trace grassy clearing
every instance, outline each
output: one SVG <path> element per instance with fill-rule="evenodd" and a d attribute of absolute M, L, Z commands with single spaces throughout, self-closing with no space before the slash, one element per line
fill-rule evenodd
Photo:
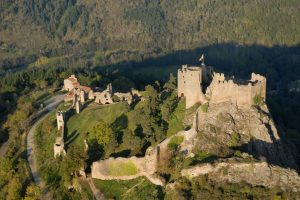
<path fill-rule="evenodd" d="M 85 108 L 81 113 L 73 115 L 68 119 L 67 124 L 68 140 L 74 141 L 74 142 L 78 144 L 78 143 L 83 141 L 82 137 L 84 133 L 88 132 L 89 129 L 97 124 L 97 122 L 102 121 L 108 124 L 110 124 L 115 121 L 115 119 L 125 113 L 129 110 L 129 107 L 126 102 L 116 103 L 118 104 L 108 105 L 99 105 L 92 103 Z"/>
<path fill-rule="evenodd" d="M 100 191 L 104 193 L 105 197 L 108 198 L 122 199 L 122 195 L 124 194 L 131 188 L 137 184 L 138 184 L 145 181 L 145 178 L 143 177 L 139 178 L 126 181 L 110 180 L 103 180 L 93 179 L 95 185 Z"/>
<path fill-rule="evenodd" d="M 126 181 L 108 180 L 97 180 L 95 179 L 93 180 L 96 187 L 100 189 L 104 194 L 107 200 L 108 199 L 116 199 L 131 200 L 136 199 L 140 200 L 159 199 L 163 199 L 163 188 L 159 186 L 157 186 L 151 183 L 147 178 L 143 177 L 139 177 L 139 178 Z"/>
<path fill-rule="evenodd" d="M 134 175 L 138 173 L 138 170 L 135 164 L 131 161 L 112 161 L 110 164 L 110 166 L 108 168 L 107 174 L 111 176 L 125 176 Z"/>

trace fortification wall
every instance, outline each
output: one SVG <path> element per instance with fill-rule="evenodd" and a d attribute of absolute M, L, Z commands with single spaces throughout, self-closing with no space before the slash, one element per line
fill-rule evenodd
<path fill-rule="evenodd" d="M 251 102 L 248 100 L 251 99 L 251 85 L 239 85 L 235 84 L 232 80 L 226 81 L 219 81 L 219 77 L 218 77 L 216 82 L 215 82 L 209 87 L 210 93 L 210 103 L 215 104 L 230 101 L 235 104 L 239 106 L 246 107 L 251 105 Z"/>
<path fill-rule="evenodd" d="M 266 77 L 263 76 L 258 74 L 252 73 L 251 76 L 251 82 L 252 82 L 256 83 L 254 82 L 258 83 L 256 84 L 260 86 L 260 90 L 259 94 L 264 98 L 265 101 L 266 97 Z"/>
<path fill-rule="evenodd" d="M 226 80 L 224 74 L 220 73 L 214 73 L 214 76 L 212 82 L 208 88 L 206 94 L 210 99 L 210 103 L 215 104 L 229 101 L 235 104 L 240 107 L 249 107 L 254 104 L 254 97 L 257 95 L 261 95 L 265 100 L 266 86 L 266 78 L 260 75 L 252 73 L 251 78 L 247 85 L 240 85 L 232 81 L 234 80 Z"/>

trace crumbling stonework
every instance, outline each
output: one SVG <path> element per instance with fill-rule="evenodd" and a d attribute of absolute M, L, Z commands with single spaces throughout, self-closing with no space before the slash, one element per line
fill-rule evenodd
<path fill-rule="evenodd" d="M 65 114 L 64 112 L 60 111 L 58 111 L 56 115 L 57 119 L 57 126 L 58 130 L 60 130 L 64 128 Z"/>
<path fill-rule="evenodd" d="M 58 130 L 62 131 L 61 132 L 61 136 L 56 138 L 56 140 L 54 146 L 54 157 L 61 156 L 59 155 L 64 155 L 66 154 L 65 149 L 64 143 L 65 125 L 65 112 L 59 111 L 58 111 L 56 115 L 57 117 L 57 124 Z"/>
<path fill-rule="evenodd" d="M 64 141 L 62 137 L 57 137 L 54 145 L 54 157 L 58 157 L 59 156 L 64 155 L 66 154 L 65 150 Z"/>
<path fill-rule="evenodd" d="M 120 101 L 125 101 L 129 104 L 131 104 L 133 100 L 133 97 L 131 93 L 130 92 L 126 93 L 123 93 L 118 92 L 114 93 L 114 96 L 118 97 Z"/>
<path fill-rule="evenodd" d="M 145 156 L 141 158 L 138 158 L 134 156 L 129 158 L 121 158 L 123 157 L 115 158 L 110 158 L 106 160 L 102 160 L 97 162 L 92 163 L 92 178 L 95 178 L 103 180 L 128 180 L 136 178 L 142 176 L 146 176 L 149 180 L 155 184 L 159 185 L 163 185 L 163 182 L 158 178 L 154 176 L 155 171 L 156 173 L 157 167 L 157 157 L 158 155 L 157 148 L 152 149 L 151 147 L 147 152 Z M 137 169 L 137 173 L 133 175 L 117 176 L 113 176 L 109 174 L 108 173 L 109 169 L 112 164 L 122 166 L 123 163 L 128 163 L 126 162 L 130 162 L 135 165 Z"/>
<path fill-rule="evenodd" d="M 236 83 L 234 79 L 227 79 L 223 73 L 212 73 L 211 67 L 204 66 L 200 67 L 188 67 L 187 65 L 183 65 L 181 69 L 178 70 L 178 97 L 182 97 L 186 99 L 186 108 L 190 108 L 195 104 L 199 102 L 203 104 L 204 103 L 208 102 L 211 104 L 216 104 L 224 102 L 231 102 L 236 105 L 240 107 L 248 108 L 255 103 L 254 100 L 255 97 L 261 98 L 264 102 L 266 98 L 266 78 L 260 75 L 252 73 L 251 75 L 251 79 L 243 83 Z M 205 84 L 209 84 L 207 88 L 205 88 Z"/>
<path fill-rule="evenodd" d="M 104 91 L 100 92 L 94 92 L 95 100 L 96 103 L 101 104 L 112 104 L 113 102 L 112 98 L 113 96 L 112 85 L 110 84 L 108 84 L 106 89 Z"/>
<path fill-rule="evenodd" d="M 207 89 L 206 94 L 210 104 L 216 104 L 224 102 L 231 102 L 239 107 L 243 107 L 248 108 L 255 103 L 254 100 L 255 97 L 258 96 L 262 98 L 265 102 L 266 94 L 266 78 L 260 75 L 252 73 L 250 80 L 242 84 L 235 83 L 233 79 L 226 79 L 224 74 L 214 73 L 213 78 L 211 83 Z"/>
<path fill-rule="evenodd" d="M 65 97 L 65 101 L 70 101 L 72 100 L 74 95 L 76 92 L 76 90 L 80 90 L 81 91 L 80 96 L 81 101 L 83 101 L 82 104 L 89 95 L 92 90 L 91 88 L 86 86 L 82 86 L 78 81 L 75 75 L 71 75 L 70 77 L 64 80 L 64 83 L 63 90 L 67 90 L 68 92 L 68 93 Z"/>

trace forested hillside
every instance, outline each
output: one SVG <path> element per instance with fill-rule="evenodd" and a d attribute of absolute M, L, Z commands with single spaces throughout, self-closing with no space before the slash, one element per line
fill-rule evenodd
<path fill-rule="evenodd" d="M 176 50 L 184 50 L 197 48 L 213 44 L 230 43 L 241 45 L 248 45 L 257 44 L 265 46 L 284 45 L 291 46 L 300 43 L 300 4 L 298 0 L 289 0 L 285 1 L 279 0 L 266 1 L 262 0 L 244 0 L 240 1 L 234 0 L 192 0 L 188 1 L 174 0 L 141 0 L 133 1 L 125 0 L 119 1 L 115 0 L 111 1 L 101 0 L 96 1 L 86 0 L 55 0 L 51 1 L 45 0 L 1 0 L 0 5 L 0 70 L 11 68 L 22 67 L 29 65 L 55 65 L 59 63 L 70 65 L 90 65 L 95 66 L 126 61 L 138 61 L 146 57 L 151 57 Z"/>

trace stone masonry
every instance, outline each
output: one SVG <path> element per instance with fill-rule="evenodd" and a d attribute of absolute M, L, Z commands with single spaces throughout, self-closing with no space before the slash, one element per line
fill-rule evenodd
<path fill-rule="evenodd" d="M 266 96 L 266 78 L 258 74 L 252 73 L 251 75 L 251 79 L 242 83 L 234 79 L 229 79 L 222 73 L 216 73 L 212 72 L 212 68 L 203 65 L 200 67 L 195 66 L 189 67 L 187 65 L 183 65 L 181 69 L 178 70 L 178 97 L 185 98 L 186 102 L 186 109 L 191 107 L 198 102 L 202 104 L 208 102 L 211 104 L 216 104 L 224 102 L 231 102 L 239 107 L 243 107 L 247 108 L 254 104 L 254 99 L 257 95 L 262 98 L 265 102 Z M 205 87 L 208 85 L 207 89 Z"/>

